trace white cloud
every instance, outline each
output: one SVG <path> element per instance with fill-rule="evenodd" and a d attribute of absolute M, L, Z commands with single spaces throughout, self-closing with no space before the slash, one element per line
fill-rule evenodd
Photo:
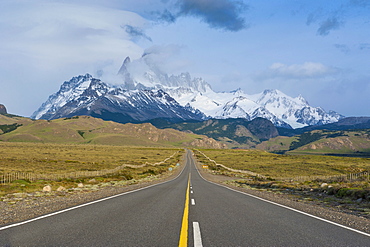
<path fill-rule="evenodd" d="M 143 49 L 131 40 L 131 36 L 120 27 L 130 25 L 144 30 L 148 24 L 146 20 L 137 14 L 132 12 L 91 5 L 84 5 L 79 2 L 75 3 L 59 3 L 54 1 L 32 0 L 34 1 L 2 0 L 0 4 L 0 73 L 6 80 L 6 90 L 1 90 L 0 99 L 6 99 L 9 92 L 17 91 L 20 97 L 7 100 L 10 109 L 14 109 L 14 113 L 25 115 L 29 115 L 52 93 L 57 89 L 64 80 L 68 80 L 73 76 L 85 73 L 94 73 L 98 70 L 104 69 L 104 73 L 116 73 L 125 57 L 137 58 L 142 55 Z M 30 99 L 30 92 L 35 96 Z"/>
<path fill-rule="evenodd" d="M 281 63 L 275 63 L 270 66 L 267 70 L 260 72 L 256 73 L 254 77 L 258 80 L 263 80 L 280 78 L 285 79 L 300 79 L 321 78 L 331 76 L 339 72 L 340 70 L 336 68 L 324 65 L 320 63 L 306 62 L 302 64 L 296 64 L 288 65 Z"/>
<path fill-rule="evenodd" d="M 138 56 L 143 51 L 140 47 L 130 40 L 130 36 L 120 27 L 123 25 L 145 26 L 145 20 L 138 15 L 132 12 L 74 4 L 51 3 L 47 3 L 39 1 L 32 1 L 32 3 L 23 1 L 20 7 L 18 3 L 12 4 L 8 4 L 1 10 L 0 25 L 0 30 L 2 34 L 0 41 L 0 51 L 11 51 L 19 54 L 32 61 L 37 61 L 40 67 L 44 66 L 50 69 L 72 63 L 78 64 L 89 63 L 101 60 L 112 59 L 117 59 L 121 54 L 123 60 L 125 55 Z M 2 57 L 2 60 L 6 60 L 8 57 Z"/>

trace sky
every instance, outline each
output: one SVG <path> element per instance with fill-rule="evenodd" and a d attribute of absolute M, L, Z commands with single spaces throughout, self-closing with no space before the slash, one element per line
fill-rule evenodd
<path fill-rule="evenodd" d="M 277 89 L 292 97 L 302 96 L 314 107 L 321 106 L 325 111 L 333 110 L 345 116 L 370 116 L 370 0 L 261 0 L 257 1 L 235 0 L 0 0 L 0 103 L 5 105 L 9 113 L 30 117 L 51 94 L 58 91 L 62 83 L 75 76 L 88 73 L 106 80 L 118 71 L 125 57 L 136 59 L 149 52 L 156 54 L 155 61 L 160 69 L 169 74 L 188 72 L 193 76 L 205 79 L 215 91 L 229 91 L 240 88 L 247 94 L 259 93 L 266 89 Z"/>

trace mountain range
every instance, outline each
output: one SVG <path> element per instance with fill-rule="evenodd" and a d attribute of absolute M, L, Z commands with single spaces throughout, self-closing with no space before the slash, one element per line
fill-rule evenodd
<path fill-rule="evenodd" d="M 333 111 L 326 112 L 321 107 L 313 107 L 301 96 L 293 98 L 278 90 L 266 90 L 259 94 L 249 95 L 245 93 L 240 89 L 228 92 L 215 92 L 207 82 L 200 78 L 192 78 L 189 73 L 182 73 L 178 75 L 169 75 L 162 71 L 148 59 L 148 54 L 144 54 L 141 58 L 133 61 L 128 56 L 124 61 L 116 77 L 109 82 L 105 82 L 88 74 L 77 76 L 63 83 L 59 91 L 51 95 L 46 102 L 42 104 L 40 108 L 32 114 L 31 118 L 48 120 L 79 115 L 87 115 L 121 123 L 135 123 L 165 121 L 172 123 L 187 121 L 201 121 L 213 118 L 218 119 L 241 118 L 249 121 L 260 117 L 270 120 L 275 126 L 291 129 L 314 125 L 321 125 L 336 122 L 344 117 L 340 114 Z"/>

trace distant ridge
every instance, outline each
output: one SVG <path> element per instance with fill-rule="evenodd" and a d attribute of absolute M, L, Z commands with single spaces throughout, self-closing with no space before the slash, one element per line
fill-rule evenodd
<path fill-rule="evenodd" d="M 301 134 L 305 132 L 316 130 L 330 130 L 334 131 L 347 130 L 351 130 L 370 129 L 370 117 L 347 117 L 349 118 L 344 118 L 339 120 L 338 122 L 316 126 L 309 126 L 297 129 L 290 130 L 281 128 L 278 128 L 279 134 L 279 135 L 286 136 L 291 136 Z"/>
<path fill-rule="evenodd" d="M 237 119 L 233 119 L 211 119 L 200 122 L 188 122 L 165 125 L 161 128 L 168 127 L 197 134 L 205 135 L 225 144 L 228 148 L 253 148 L 261 142 L 278 136 L 278 132 L 276 128 L 269 120 L 262 118 L 256 118 L 250 121 L 241 118 Z"/>

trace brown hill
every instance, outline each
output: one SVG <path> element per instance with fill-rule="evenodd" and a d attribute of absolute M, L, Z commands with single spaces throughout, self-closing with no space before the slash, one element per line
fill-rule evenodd
<path fill-rule="evenodd" d="M 345 155 L 366 156 L 370 156 L 370 129 L 364 129 L 362 130 L 332 131 L 324 130 L 317 130 L 311 131 L 292 137 L 286 137 L 280 136 L 263 142 L 256 147 L 259 149 L 266 150 L 266 151 L 291 154 L 295 153 L 318 154 L 330 154 Z"/>
<path fill-rule="evenodd" d="M 158 129 L 149 123 L 141 124 L 122 124 L 110 121 L 106 121 L 88 116 L 59 119 L 49 121 L 45 120 L 27 121 L 22 122 L 23 125 L 10 132 L 0 135 L 0 141 L 34 142 L 57 143 L 89 143 L 94 144 L 146 146 L 189 146 L 211 148 L 222 148 L 225 146 L 211 138 L 204 136 L 186 133 L 172 129 Z"/>

